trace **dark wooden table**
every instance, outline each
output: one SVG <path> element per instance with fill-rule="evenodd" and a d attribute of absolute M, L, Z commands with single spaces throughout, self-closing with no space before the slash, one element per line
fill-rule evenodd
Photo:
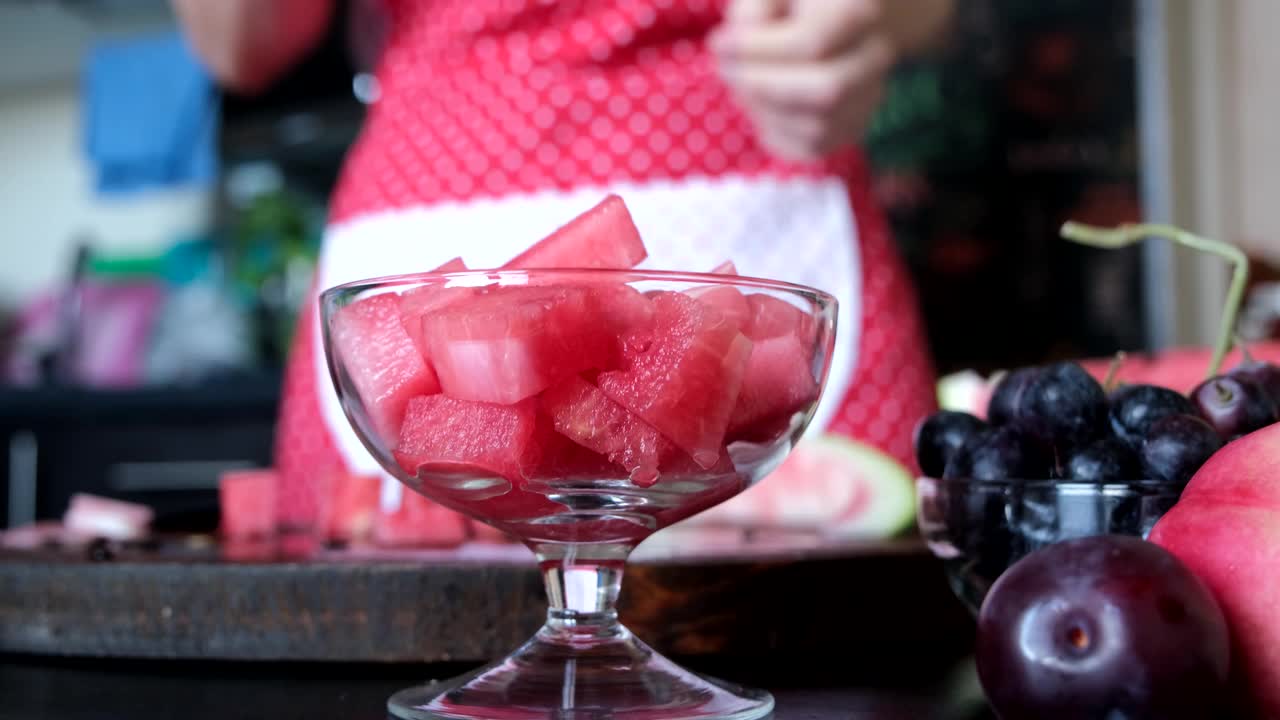
<path fill-rule="evenodd" d="M 154 549 L 0 551 L 0 720 L 304 718 L 310 720 L 384 718 L 386 697 L 407 686 L 452 677 L 503 654 L 527 638 L 541 621 L 546 601 L 531 557 L 522 549 L 395 553 L 344 552 L 232 561 L 215 547 L 184 542 Z M 623 619 L 641 638 L 690 669 L 775 692 L 778 719 L 975 720 L 984 708 L 964 659 L 971 646 L 972 621 L 949 591 L 936 560 L 913 538 L 886 543 L 828 542 L 789 536 L 711 536 L 648 546 L 629 567 L 621 605 Z"/>
<path fill-rule="evenodd" d="M 0 654 L 0 720 L 384 720 L 386 698 L 396 690 L 428 680 L 449 677 L 469 667 L 454 665 L 374 665 L 165 661 L 72 660 Z M 989 717 L 971 695 L 951 684 L 864 686 L 855 681 L 843 685 L 809 686 L 793 682 L 761 683 L 773 690 L 778 705 L 774 717 L 780 720 L 985 720 Z M 777 669 L 758 666 L 754 669 L 714 667 L 721 676 L 742 682 Z"/>

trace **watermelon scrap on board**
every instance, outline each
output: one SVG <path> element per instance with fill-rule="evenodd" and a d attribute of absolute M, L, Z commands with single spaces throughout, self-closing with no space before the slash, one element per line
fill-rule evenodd
<path fill-rule="evenodd" d="M 276 522 L 275 517 L 279 475 L 274 469 L 262 469 L 227 471 L 221 474 L 219 481 L 220 535 L 227 538 L 265 537 L 274 534 Z"/>
<path fill-rule="evenodd" d="M 504 269 L 566 268 L 627 269 L 634 267 L 647 257 L 647 252 L 629 211 L 621 198 L 611 193 L 596 205 L 584 212 L 507 263 Z"/>
<path fill-rule="evenodd" d="M 373 527 L 373 542 L 384 547 L 454 547 L 466 542 L 468 535 L 466 520 L 464 516 L 412 491 L 406 489 L 401 496 L 399 507 L 391 511 L 379 510 L 375 517 Z"/>
<path fill-rule="evenodd" d="M 63 517 L 63 526 L 69 533 L 118 540 L 135 540 L 147 536 L 154 514 L 153 510 L 145 505 L 83 493 L 72 494 L 68 508 Z"/>
<path fill-rule="evenodd" d="M 327 509 L 323 531 L 327 540 L 353 542 L 367 540 L 372 531 L 375 517 L 378 512 L 382 481 L 382 476 L 340 471 L 331 475 L 327 496 Z"/>
<path fill-rule="evenodd" d="M 460 400 L 444 395 L 414 397 L 408 404 L 398 446 L 393 453 L 401 468 L 413 478 L 430 472 L 503 478 L 515 485 L 538 460 L 536 402 L 531 399 L 508 405 Z"/>
<path fill-rule="evenodd" d="M 423 318 L 423 334 L 444 392 L 454 399 L 509 404 L 528 398 L 557 382 L 584 370 L 605 368 L 617 360 L 616 338 L 609 324 L 602 322 L 595 299 L 586 287 L 487 287 L 467 302 L 451 306 Z"/>
<path fill-rule="evenodd" d="M 626 345 L 624 352 L 625 369 L 600 373 L 597 385 L 608 397 L 645 421 L 686 452 L 703 468 L 713 467 L 721 454 L 725 431 L 738 396 L 751 348 L 751 341 L 725 320 L 722 314 L 706 307 L 683 293 L 663 291 L 652 296 L 655 313 L 652 333 Z"/>
<path fill-rule="evenodd" d="M 365 406 L 373 430 L 384 442 L 393 443 L 399 435 L 401 418 L 411 397 L 439 393 L 440 387 L 436 374 L 423 358 L 401 324 L 399 295 L 385 293 L 359 300 L 338 310 L 332 322 L 334 348 Z"/>
<path fill-rule="evenodd" d="M 881 539 L 896 536 L 913 526 L 915 507 L 914 478 L 908 470 L 893 458 L 871 446 L 840 435 L 828 433 L 804 437 L 781 466 L 754 487 L 691 520 L 688 525 L 723 525 L 754 528 L 771 527 L 819 531 L 826 536 L 865 539 Z"/>

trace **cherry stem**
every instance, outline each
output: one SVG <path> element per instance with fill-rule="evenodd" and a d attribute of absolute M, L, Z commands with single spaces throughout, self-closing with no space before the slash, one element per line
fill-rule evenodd
<path fill-rule="evenodd" d="M 1114 389 L 1119 371 L 1121 367 L 1126 359 L 1126 353 L 1119 351 L 1115 356 L 1111 362 L 1103 382 L 1103 387 L 1105 392 L 1109 393 Z"/>
<path fill-rule="evenodd" d="M 1238 333 L 1234 335 L 1235 346 L 1240 349 L 1242 356 L 1242 361 L 1245 363 L 1251 364 L 1255 362 L 1255 360 L 1251 353 L 1247 342 Z"/>
<path fill-rule="evenodd" d="M 1127 224 L 1114 228 L 1104 228 L 1073 222 L 1066 222 L 1059 231 L 1063 238 L 1088 246 L 1107 249 L 1116 249 L 1132 245 L 1148 237 L 1158 237 L 1200 251 L 1217 255 L 1233 264 L 1233 275 L 1222 317 L 1221 326 L 1207 377 L 1217 375 L 1230 348 L 1249 273 L 1249 260 L 1240 249 L 1230 244 L 1202 237 L 1173 226 L 1157 224 Z"/>

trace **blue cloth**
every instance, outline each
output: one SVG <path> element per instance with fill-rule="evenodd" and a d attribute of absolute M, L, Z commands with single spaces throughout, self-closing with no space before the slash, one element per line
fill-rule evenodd
<path fill-rule="evenodd" d="M 90 51 L 86 59 L 83 81 L 84 140 L 86 153 L 95 170 L 97 192 L 106 195 L 127 194 L 150 188 L 168 188 L 211 183 L 217 173 L 218 94 L 211 79 L 178 32 L 102 43 Z"/>

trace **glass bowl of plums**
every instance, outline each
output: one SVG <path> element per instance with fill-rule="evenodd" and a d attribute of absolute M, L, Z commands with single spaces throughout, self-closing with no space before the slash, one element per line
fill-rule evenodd
<path fill-rule="evenodd" d="M 1106 384 L 1077 363 L 1065 362 L 1013 370 L 995 382 L 984 416 L 946 409 L 921 420 L 913 438 L 922 476 L 917 482 L 917 525 L 932 552 L 942 560 L 952 589 L 975 616 L 991 586 L 1009 566 L 1035 550 L 1067 540 L 1098 535 L 1124 535 L 1146 538 L 1157 521 L 1177 502 L 1185 485 L 1205 461 L 1228 441 L 1276 421 L 1274 364 L 1244 363 L 1204 381 L 1188 394 L 1151 384 Z"/>

